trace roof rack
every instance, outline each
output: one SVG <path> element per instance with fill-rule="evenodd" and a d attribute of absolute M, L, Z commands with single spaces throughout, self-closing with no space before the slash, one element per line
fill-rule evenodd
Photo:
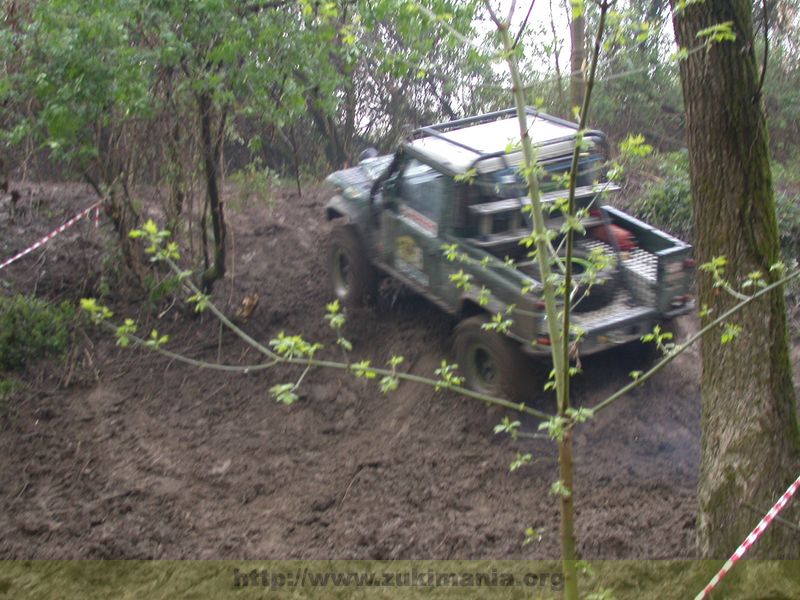
<path fill-rule="evenodd" d="M 518 114 L 515 108 L 510 108 L 484 114 L 450 121 L 422 127 L 415 130 L 413 134 L 422 133 L 426 133 L 430 135 L 436 135 L 448 131 L 458 129 L 469 126 L 481 124 L 494 121 L 504 117 L 514 117 Z M 577 132 L 578 128 L 577 124 L 543 112 L 541 112 L 530 106 L 526 106 L 525 111 L 527 115 L 546 120 L 573 129 Z M 476 152 L 480 151 L 469 148 Z"/>
<path fill-rule="evenodd" d="M 512 108 L 480 115 L 422 127 L 414 131 L 410 146 L 422 154 L 432 153 L 434 158 L 447 162 L 454 171 L 465 171 L 473 168 L 479 172 L 490 172 L 519 165 L 524 161 L 520 151 L 508 153 L 505 148 L 480 149 L 462 139 L 458 139 L 446 134 L 469 128 L 514 118 L 517 110 Z M 525 107 L 526 115 L 550 124 L 542 142 L 534 140 L 533 145 L 539 151 L 541 159 L 547 160 L 557 156 L 571 154 L 578 129 L 575 123 L 541 112 L 531 107 Z M 608 146 L 605 134 L 590 129 L 583 138 L 593 140 L 596 144 L 604 148 Z M 423 140 L 432 138 L 452 147 L 453 152 L 447 152 L 447 161 L 443 157 L 443 148 L 438 148 L 439 152 Z M 559 135 L 558 129 L 569 129 L 569 134 Z M 492 158 L 497 160 L 489 162 Z"/>

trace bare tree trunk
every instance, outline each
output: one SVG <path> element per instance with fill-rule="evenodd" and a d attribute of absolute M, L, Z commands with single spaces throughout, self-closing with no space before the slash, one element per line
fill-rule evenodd
<path fill-rule="evenodd" d="M 109 219 L 120 243 L 120 248 L 125 265 L 134 279 L 134 283 L 138 285 L 143 289 L 147 271 L 145 267 L 144 256 L 141 245 L 129 235 L 132 230 L 139 226 L 140 216 L 136 210 L 130 197 L 126 194 L 120 195 L 112 185 L 107 192 L 103 192 L 99 183 L 87 172 L 83 172 L 83 177 L 95 192 L 101 201 L 104 212 Z"/>
<path fill-rule="evenodd" d="M 716 43 L 682 61 L 681 69 L 694 208 L 696 254 L 702 263 L 720 255 L 727 258 L 726 278 L 732 282 L 741 281 L 749 272 L 760 271 L 769 280 L 774 280 L 768 269 L 780 259 L 777 221 L 772 186 L 766 123 L 757 92 L 759 76 L 753 47 L 752 3 L 742 0 L 711 0 L 688 6 L 683 14 L 676 8 L 677 0 L 672 0 L 674 28 L 679 45 L 688 49 L 702 42 L 697 31 L 731 21 L 737 40 Z M 743 331 L 733 342 L 723 346 L 717 336 L 705 336 L 702 341 L 702 448 L 697 529 L 698 551 L 702 558 L 726 558 L 747 535 L 759 518 L 749 507 L 765 512 L 796 476 L 800 467 L 800 442 L 787 338 L 786 309 L 783 291 L 779 288 L 743 309 L 734 321 Z M 775 523 L 747 555 L 765 558 L 800 558 L 800 535 Z M 715 288 L 709 273 L 699 273 L 699 301 L 714 311 L 705 321 L 731 307 L 737 300 Z"/>
<path fill-rule="evenodd" d="M 553 36 L 553 51 L 555 72 L 556 76 L 557 96 L 557 104 L 560 111 L 564 109 L 564 97 L 562 83 L 562 77 L 559 54 L 560 54 L 561 46 L 560 40 L 555 23 L 555 13 L 553 9 L 553 0 L 550 0 L 549 4 L 550 16 L 550 22 L 551 32 Z"/>
<path fill-rule="evenodd" d="M 219 185 L 219 174 L 222 139 L 224 134 L 225 120 L 224 113 L 220 118 L 218 129 L 215 134 L 213 125 L 212 102 L 210 96 L 206 93 L 198 95 L 198 104 L 200 112 L 201 128 L 201 139 L 208 205 L 210 211 L 214 241 L 213 263 L 205 271 L 202 276 L 202 288 L 209 293 L 214 283 L 225 275 L 225 247 L 226 229 Z"/>
<path fill-rule="evenodd" d="M 571 72 L 570 79 L 570 113 L 573 108 L 582 106 L 585 92 L 585 81 L 583 72 L 586 60 L 585 39 L 585 30 L 584 3 L 582 1 L 572 3 L 572 16 L 570 22 L 571 54 L 570 65 Z"/>

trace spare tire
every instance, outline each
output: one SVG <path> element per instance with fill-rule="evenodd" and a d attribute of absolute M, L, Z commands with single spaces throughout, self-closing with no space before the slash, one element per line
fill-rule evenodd
<path fill-rule="evenodd" d="M 572 297 L 580 300 L 572 309 L 577 313 L 594 311 L 611 303 L 616 296 L 619 286 L 619 265 L 613 264 L 596 273 L 595 279 L 593 283 L 582 281 L 581 273 L 585 271 L 590 264 L 589 259 L 591 250 L 579 244 L 573 248 L 573 276 L 578 286 Z"/>
<path fill-rule="evenodd" d="M 619 288 L 620 276 L 618 266 L 613 264 L 596 273 L 594 282 L 582 281 L 582 273 L 585 273 L 590 266 L 590 260 L 591 248 L 587 246 L 581 240 L 576 240 L 573 250 L 572 261 L 573 282 L 578 285 L 572 297 L 580 300 L 573 308 L 574 312 L 588 312 L 596 310 L 610 304 L 616 296 Z M 540 281 L 542 280 L 538 267 L 538 262 L 531 265 L 529 275 Z M 566 253 L 562 248 L 561 257 Z"/>

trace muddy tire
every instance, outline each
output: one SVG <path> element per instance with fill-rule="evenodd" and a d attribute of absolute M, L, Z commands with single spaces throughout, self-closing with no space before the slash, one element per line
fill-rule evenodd
<path fill-rule="evenodd" d="M 377 295 L 378 275 L 375 269 L 366 257 L 366 249 L 356 230 L 352 226 L 340 225 L 333 230 L 330 240 L 328 268 L 331 284 L 334 294 L 344 306 L 355 307 L 362 306 L 373 303 Z"/>
<path fill-rule="evenodd" d="M 491 331 L 484 330 L 481 326 L 490 320 L 486 315 L 476 315 L 463 320 L 455 329 L 454 346 L 459 373 L 464 377 L 466 387 L 475 391 L 489 395 L 502 397 L 517 402 L 529 400 L 533 395 L 535 383 L 527 360 L 521 353 L 519 345 L 504 335 Z"/>

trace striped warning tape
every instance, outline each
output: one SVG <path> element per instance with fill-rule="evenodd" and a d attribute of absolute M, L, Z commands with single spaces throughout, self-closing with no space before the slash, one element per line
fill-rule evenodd
<path fill-rule="evenodd" d="M 19 259 L 39 248 L 89 214 L 93 210 L 95 211 L 94 220 L 95 226 L 99 226 L 100 210 L 101 203 L 97 202 L 74 216 L 69 220 L 39 240 L 33 245 L 7 260 L 0 265 L 1 270 Z"/>
<path fill-rule="evenodd" d="M 711 580 L 705 588 L 695 598 L 695 600 L 702 600 L 708 597 L 708 596 L 714 588 L 730 570 L 733 566 L 749 549 L 763 533 L 779 513 L 788 503 L 800 487 L 800 475 L 786 491 L 736 550 L 719 571 Z"/>

